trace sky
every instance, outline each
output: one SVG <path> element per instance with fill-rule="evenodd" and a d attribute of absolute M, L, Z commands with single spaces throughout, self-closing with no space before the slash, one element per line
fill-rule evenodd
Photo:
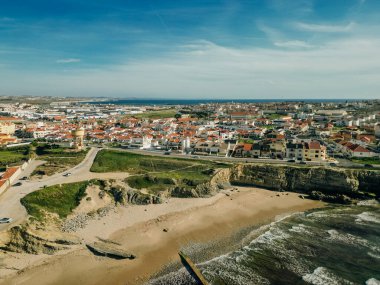
<path fill-rule="evenodd" d="M 83 96 L 119 97 L 124 98 L 227 99 L 380 99 L 380 0 L 122 0 L 0 0 L 0 95 Z"/>

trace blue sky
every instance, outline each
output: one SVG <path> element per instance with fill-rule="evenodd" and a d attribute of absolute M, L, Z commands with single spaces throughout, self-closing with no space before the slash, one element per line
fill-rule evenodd
<path fill-rule="evenodd" d="M 17 95 L 89 96 L 171 98 L 362 98 L 380 98 L 380 1 L 376 0 L 162 0 L 106 0 L 33 0 L 0 0 L 0 94 Z"/>

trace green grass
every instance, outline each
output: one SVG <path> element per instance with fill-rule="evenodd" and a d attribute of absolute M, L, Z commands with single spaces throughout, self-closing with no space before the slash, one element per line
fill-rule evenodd
<path fill-rule="evenodd" d="M 363 164 L 367 164 L 378 165 L 380 164 L 380 159 L 378 158 L 354 158 L 353 157 L 352 162 Z"/>
<path fill-rule="evenodd" d="M 50 149 L 46 148 L 42 148 L 36 149 L 36 153 L 39 154 L 37 158 L 46 161 L 46 163 L 37 167 L 31 175 L 47 175 L 49 176 L 55 174 L 55 173 L 64 171 L 79 164 L 85 157 L 88 151 L 86 150 L 81 151 L 77 152 L 70 149 L 60 148 L 54 148 Z"/>
<path fill-rule="evenodd" d="M 208 167 L 218 167 L 216 168 L 228 167 L 228 165 L 217 163 L 213 161 L 199 160 L 195 160 L 176 158 L 157 156 L 144 155 L 122 151 L 106 150 L 101 150 L 97 155 L 91 169 L 92 172 L 114 172 L 125 171 L 134 174 L 143 174 L 151 172 L 165 172 L 183 169 L 183 168 L 192 167 L 196 165 L 202 165 Z"/>
<path fill-rule="evenodd" d="M 213 173 L 213 169 L 229 167 L 229 164 L 219 163 L 212 161 L 175 158 L 155 156 L 143 155 L 127 152 L 103 150 L 98 153 L 92 166 L 90 171 L 97 172 L 106 172 L 125 171 L 135 175 L 127 178 L 126 181 L 131 187 L 138 189 L 145 188 L 154 193 L 165 189 L 174 185 L 186 185 L 192 187 L 210 180 Z"/>
<path fill-rule="evenodd" d="M 21 164 L 25 161 L 29 159 L 29 147 L 22 147 L 18 148 L 0 149 L 0 168 L 5 168 L 8 164 L 8 166 L 16 164 Z"/>
<path fill-rule="evenodd" d="M 64 218 L 68 216 L 79 204 L 82 198 L 84 197 L 86 188 L 89 182 L 81 182 L 50 186 L 34 192 L 27 195 L 21 199 L 21 203 L 27 210 L 28 214 L 32 216 L 38 220 L 42 220 L 44 217 L 44 211 L 48 212 L 58 214 L 60 218 Z"/>
<path fill-rule="evenodd" d="M 130 115 L 133 117 L 140 119 L 158 119 L 169 118 L 173 118 L 177 112 L 176 110 L 172 109 L 167 109 L 169 110 L 150 111 L 139 114 Z"/>
<path fill-rule="evenodd" d="M 148 189 L 152 192 L 155 193 L 165 189 L 166 188 L 175 185 L 174 181 L 172 179 L 168 178 L 163 178 L 155 176 L 151 176 L 145 175 L 147 176 L 132 176 L 127 178 L 126 181 L 129 185 L 130 186 L 137 189 L 144 189 L 142 188 Z"/>

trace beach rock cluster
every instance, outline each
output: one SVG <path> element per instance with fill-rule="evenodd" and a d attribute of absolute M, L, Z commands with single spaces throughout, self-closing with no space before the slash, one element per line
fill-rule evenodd
<path fill-rule="evenodd" d="M 339 194 L 331 195 L 325 194 L 319 191 L 312 191 L 310 194 L 310 198 L 313 199 L 328 202 L 332 202 L 344 204 L 349 204 L 353 203 L 353 199 L 347 196 L 348 195 Z"/>
<path fill-rule="evenodd" d="M 74 232 L 78 230 L 79 229 L 83 228 L 88 224 L 88 220 L 93 218 L 87 214 L 83 213 L 81 213 L 70 219 L 68 219 L 62 224 L 61 229 L 64 232 Z"/>
<path fill-rule="evenodd" d="M 327 201 L 334 201 L 342 203 L 348 203 L 348 198 L 363 199 L 380 197 L 380 171 L 356 169 L 346 169 L 323 167 L 307 167 L 267 164 L 240 164 L 233 166 L 230 170 L 230 183 L 238 185 L 256 186 L 278 191 L 290 191 L 309 194 L 316 199 Z"/>
<path fill-rule="evenodd" d="M 103 217 L 107 215 L 109 211 L 113 208 L 112 206 L 108 206 L 108 207 L 101 208 L 96 211 L 97 212 L 86 213 L 82 213 L 78 214 L 75 216 L 66 220 L 62 223 L 61 228 L 62 232 L 65 232 L 70 233 L 75 232 L 80 229 L 85 228 L 88 223 L 88 221 L 94 219 Z"/>

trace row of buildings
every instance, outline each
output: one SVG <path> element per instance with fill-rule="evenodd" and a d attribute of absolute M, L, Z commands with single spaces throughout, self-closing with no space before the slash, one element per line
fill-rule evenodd
<path fill-rule="evenodd" d="M 329 156 L 340 155 L 351 157 L 378 157 L 380 132 L 378 101 L 338 102 L 321 103 L 299 102 L 248 103 L 215 103 L 186 106 L 155 107 L 149 106 L 142 107 L 109 105 L 95 105 L 84 103 L 71 103 L 61 102 L 42 107 L 20 105 L 3 107 L 0 111 L 9 111 L 7 116 L 0 118 L 0 144 L 7 144 L 38 139 L 58 143 L 72 144 L 76 141 L 75 132 L 80 127 L 83 132 L 83 144 L 116 144 L 122 147 L 148 149 L 169 150 L 200 155 L 213 155 L 235 157 L 245 157 L 283 159 L 292 159 L 306 161 L 327 161 Z M 178 112 L 175 116 L 152 119 L 136 115 L 165 108 Z M 100 116 L 91 116 L 95 112 Z"/>

